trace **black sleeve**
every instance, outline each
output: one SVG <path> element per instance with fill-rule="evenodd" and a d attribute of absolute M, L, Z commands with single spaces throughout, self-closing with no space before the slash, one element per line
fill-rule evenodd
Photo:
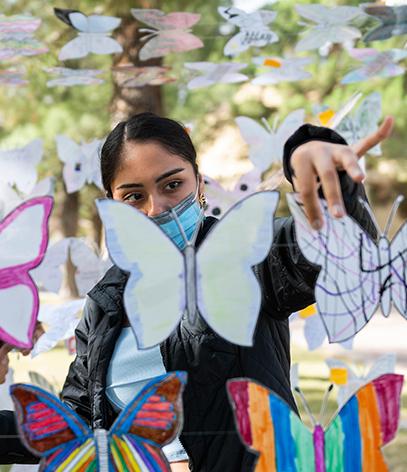
<path fill-rule="evenodd" d="M 15 413 L 12 411 L 4 410 L 0 412 L 0 464 L 33 464 L 38 463 L 40 459 L 27 450 L 19 438 L 16 422 Z"/>
<path fill-rule="evenodd" d="M 296 240 L 294 220 L 290 217 L 285 218 L 276 218 L 274 224 L 274 236 L 273 245 L 267 258 L 254 269 L 263 289 L 263 310 L 271 316 L 278 319 L 285 319 L 292 313 L 301 309 L 315 302 L 314 289 L 320 268 L 309 262 L 302 254 Z M 342 192 L 347 213 L 351 216 L 375 239 L 377 236 L 375 227 L 366 208 L 359 201 L 360 197 L 367 202 L 367 197 L 363 185 L 355 183 L 345 172 L 338 172 Z M 287 179 L 291 182 L 293 173 L 290 164 L 290 159 L 293 152 L 300 145 L 313 140 L 319 140 L 346 145 L 346 141 L 337 133 L 330 129 L 307 125 L 302 125 L 286 142 L 284 153 L 284 168 Z"/>

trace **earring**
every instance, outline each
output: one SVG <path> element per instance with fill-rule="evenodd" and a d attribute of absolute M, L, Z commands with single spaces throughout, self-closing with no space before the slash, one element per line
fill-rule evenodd
<path fill-rule="evenodd" d="M 207 207 L 207 200 L 205 194 L 201 193 L 202 194 L 199 194 L 198 200 L 200 207 L 204 209 L 204 211 Z"/>

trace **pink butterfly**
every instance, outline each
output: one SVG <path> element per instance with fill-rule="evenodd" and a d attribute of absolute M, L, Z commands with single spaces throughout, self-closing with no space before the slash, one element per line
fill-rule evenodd
<path fill-rule="evenodd" d="M 154 28 L 153 30 L 149 29 L 140 29 L 141 32 L 148 32 L 149 34 L 142 39 L 150 41 L 139 50 L 139 56 L 140 60 L 144 61 L 151 58 L 164 56 L 171 52 L 182 52 L 203 47 L 203 42 L 196 36 L 190 33 L 190 28 L 201 19 L 199 14 L 180 12 L 175 12 L 167 14 L 157 9 L 136 9 L 132 8 L 131 13 L 136 19 Z"/>
<path fill-rule="evenodd" d="M 45 254 L 48 242 L 48 220 L 50 216 L 53 204 L 53 198 L 47 196 L 34 198 L 23 203 L 6 216 L 0 224 L 0 304 L 2 308 L 2 313 L 0 321 L 0 339 L 11 345 L 21 348 L 31 347 L 31 339 L 35 325 L 39 308 L 39 301 L 38 290 L 28 271 L 40 264 Z"/>

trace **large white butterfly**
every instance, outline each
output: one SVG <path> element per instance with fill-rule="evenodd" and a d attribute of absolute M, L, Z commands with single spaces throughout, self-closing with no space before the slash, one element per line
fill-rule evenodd
<path fill-rule="evenodd" d="M 225 215 L 209 232 L 198 251 L 190 242 L 182 253 L 152 220 L 129 205 L 112 200 L 97 200 L 97 207 L 105 227 L 107 248 L 114 263 L 130 274 L 124 293 L 124 305 L 130 322 L 134 330 L 140 348 L 152 347 L 167 338 L 178 324 L 183 313 L 193 319 L 198 311 L 212 329 L 229 341 L 241 345 L 251 345 L 261 301 L 261 293 L 252 267 L 265 259 L 271 247 L 273 234 L 273 217 L 278 201 L 278 192 L 259 192 L 244 199 L 229 210 Z"/>
<path fill-rule="evenodd" d="M 79 11 L 64 9 L 54 8 L 54 13 L 59 19 L 79 32 L 78 36 L 66 44 L 61 50 L 58 56 L 60 60 L 72 59 L 86 57 L 89 53 L 102 54 L 108 54 L 121 53 L 123 49 L 121 45 L 114 39 L 107 35 L 121 24 L 121 18 L 113 17 L 109 16 L 93 15 L 88 16 Z"/>
<path fill-rule="evenodd" d="M 43 142 L 39 139 L 35 139 L 23 147 L 9 150 L 0 151 L 0 181 L 10 185 L 11 186 L 15 185 L 19 191 L 28 194 L 32 191 L 37 181 L 37 166 L 41 160 L 43 155 Z"/>
<path fill-rule="evenodd" d="M 255 77 L 251 82 L 255 85 L 262 85 L 275 84 L 281 82 L 305 80 L 312 77 L 312 74 L 302 68 L 312 62 L 310 58 L 290 58 L 268 57 L 258 57 L 253 59 L 253 62 L 258 65 L 263 67 L 263 69 L 267 71 Z"/>
<path fill-rule="evenodd" d="M 272 130 L 265 119 L 263 121 L 267 127 L 265 128 L 251 118 L 240 116 L 236 118 L 236 122 L 244 139 L 249 145 L 249 158 L 257 169 L 264 173 L 273 163 L 282 163 L 283 155 L 284 145 L 287 140 L 304 122 L 305 112 L 302 108 L 290 113 L 283 121 L 279 127 L 275 126 Z"/>
<path fill-rule="evenodd" d="M 278 35 L 269 29 L 268 24 L 275 20 L 277 13 L 272 11 L 264 10 L 260 10 L 250 13 L 248 13 L 238 8 L 232 7 L 218 7 L 218 13 L 230 23 L 239 27 L 241 31 L 233 36 L 226 44 L 224 48 L 224 54 L 227 56 L 234 56 L 248 49 L 253 46 L 262 47 L 278 41 Z"/>
<path fill-rule="evenodd" d="M 68 193 L 72 193 L 78 191 L 86 184 L 94 184 L 101 189 L 103 188 L 101 180 L 99 157 L 99 151 L 103 141 L 96 139 L 88 143 L 79 144 L 67 137 L 59 134 L 56 138 L 57 150 L 59 159 L 64 163 L 63 176 L 66 187 Z"/>
<path fill-rule="evenodd" d="M 240 70 L 245 68 L 248 64 L 227 62 L 223 63 L 201 62 L 184 63 L 184 67 L 190 70 L 201 72 L 202 75 L 194 78 L 188 82 L 187 87 L 190 89 L 194 89 L 209 86 L 218 83 L 239 83 L 247 80 L 249 78 L 244 74 L 240 73 Z"/>
<path fill-rule="evenodd" d="M 377 243 L 348 215 L 340 219 L 334 219 L 328 212 L 326 202 L 321 200 L 321 206 L 324 216 L 324 226 L 319 232 L 312 229 L 300 205 L 293 194 L 287 194 L 287 201 L 295 221 L 296 237 L 302 252 L 309 261 L 322 267 L 316 283 L 315 294 L 318 310 L 324 323 L 330 342 L 339 342 L 349 339 L 362 329 L 371 318 L 380 304 L 384 316 L 388 316 L 393 302 L 398 311 L 407 319 L 407 223 L 403 224 L 391 242 L 387 239 L 388 223 L 385 231 L 380 237 Z M 395 212 L 395 205 L 391 214 Z"/>
<path fill-rule="evenodd" d="M 342 6 L 334 7 L 330 8 L 319 4 L 313 4 L 311 5 L 296 5 L 297 12 L 303 17 L 315 23 L 312 28 L 296 45 L 295 50 L 299 52 L 314 49 L 319 49 L 327 43 L 342 43 L 354 40 L 361 37 L 360 31 L 355 27 L 349 25 L 350 22 L 360 15 L 364 14 L 362 10 L 358 7 Z"/>

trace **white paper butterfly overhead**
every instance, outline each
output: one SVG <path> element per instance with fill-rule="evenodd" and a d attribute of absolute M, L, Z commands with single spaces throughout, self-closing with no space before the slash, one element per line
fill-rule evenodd
<path fill-rule="evenodd" d="M 406 68 L 396 63 L 407 58 L 407 50 L 399 49 L 390 49 L 382 52 L 372 48 L 358 49 L 352 48 L 347 51 L 353 58 L 363 63 L 362 66 L 347 73 L 341 81 L 342 84 L 346 84 L 369 80 L 374 77 L 382 77 L 380 78 L 392 77 L 404 74 Z"/>
<path fill-rule="evenodd" d="M 15 185 L 18 190 L 25 194 L 29 194 L 33 190 L 37 180 L 37 167 L 43 156 L 43 142 L 39 139 L 35 139 L 25 146 L 9 150 L 0 150 L 0 181 L 11 186 Z"/>
<path fill-rule="evenodd" d="M 390 374 L 395 372 L 396 364 L 396 356 L 393 352 L 382 356 L 375 360 L 368 370 L 366 363 L 362 372 L 358 372 L 350 367 L 348 364 L 338 359 L 326 359 L 326 363 L 330 370 L 330 379 L 338 388 L 337 401 L 340 408 L 346 403 L 353 394 L 363 386 L 372 381 L 372 380 L 385 374 Z"/>
<path fill-rule="evenodd" d="M 200 20 L 201 15 L 193 13 L 181 12 L 174 12 L 167 14 L 157 9 L 138 9 L 132 8 L 131 13 L 136 19 L 150 26 L 155 29 L 144 28 L 139 31 L 150 33 L 141 39 L 148 42 L 139 50 L 139 58 L 143 61 L 156 57 L 161 57 L 173 52 L 183 52 L 203 47 L 203 42 L 196 36 L 191 33 L 190 28 Z"/>
<path fill-rule="evenodd" d="M 304 18 L 313 22 L 311 28 L 297 44 L 295 48 L 297 52 L 321 48 L 328 43 L 345 43 L 357 39 L 361 37 L 361 33 L 356 27 L 350 26 L 350 22 L 360 15 L 365 15 L 361 8 L 348 6 L 327 7 L 319 4 L 313 4 L 311 5 L 296 5 L 297 12 Z"/>
<path fill-rule="evenodd" d="M 314 112 L 317 116 L 320 125 L 334 129 L 337 129 L 340 124 L 343 120 L 353 109 L 357 103 L 363 95 L 361 92 L 356 92 L 337 110 L 339 111 L 334 111 L 331 107 L 325 106 L 320 106 L 315 108 Z"/>
<path fill-rule="evenodd" d="M 168 67 L 155 66 L 137 67 L 132 64 L 127 64 L 125 65 L 120 65 L 112 68 L 115 80 L 118 86 L 122 88 L 136 88 L 143 87 L 147 85 L 153 86 L 157 86 L 176 81 L 174 76 L 168 74 L 172 70 Z"/>
<path fill-rule="evenodd" d="M 78 36 L 64 45 L 57 57 L 61 60 L 65 60 L 86 57 L 89 53 L 100 54 L 110 54 L 121 53 L 123 49 L 121 45 L 114 39 L 108 35 L 121 24 L 121 18 L 98 15 L 92 15 L 88 16 L 81 12 L 76 10 L 54 8 L 54 13 L 59 19 L 79 32 Z"/>
<path fill-rule="evenodd" d="M 63 176 L 66 187 L 68 193 L 72 193 L 78 191 L 86 184 L 93 184 L 102 189 L 103 187 L 101 179 L 99 156 L 99 152 L 103 141 L 96 139 L 88 143 L 78 144 L 70 138 L 59 134 L 56 139 L 58 157 L 64 163 Z"/>
<path fill-rule="evenodd" d="M 278 41 L 278 35 L 269 29 L 268 25 L 275 20 L 277 13 L 272 11 L 264 10 L 260 10 L 250 13 L 248 13 L 238 8 L 232 7 L 218 7 L 218 13 L 231 24 L 240 27 L 240 32 L 233 36 L 226 44 L 224 48 L 224 55 L 229 56 L 235 56 L 253 46 L 258 47 L 262 47 Z"/>
<path fill-rule="evenodd" d="M 260 57 L 252 59 L 254 63 L 262 67 L 266 72 L 256 76 L 251 82 L 255 85 L 262 85 L 275 84 L 281 82 L 295 81 L 304 80 L 312 77 L 312 74 L 302 68 L 313 61 L 309 58 L 291 58 L 269 57 Z"/>
<path fill-rule="evenodd" d="M 341 342 L 351 338 L 365 326 L 379 306 L 384 316 L 388 316 L 393 303 L 402 316 L 407 318 L 407 258 L 407 223 L 403 224 L 391 242 L 387 238 L 388 229 L 402 197 L 396 200 L 384 232 L 379 231 L 380 237 L 377 243 L 349 216 L 338 219 L 331 218 L 327 210 L 326 202 L 321 200 L 321 206 L 324 216 L 324 224 L 321 230 L 316 231 L 311 228 L 301 206 L 296 200 L 295 194 L 287 194 L 287 200 L 294 219 L 298 244 L 305 257 L 314 264 L 322 267 L 316 283 L 315 294 L 318 311 L 324 323 L 330 342 Z"/>
<path fill-rule="evenodd" d="M 284 145 L 288 138 L 304 123 L 305 111 L 301 108 L 288 114 L 278 127 L 276 123 L 272 129 L 264 118 L 263 120 L 264 127 L 254 120 L 250 118 L 242 116 L 236 118 L 236 122 L 238 126 L 243 138 L 249 146 L 249 158 L 255 167 L 262 172 L 266 171 L 275 163 L 282 164 Z"/>
<path fill-rule="evenodd" d="M 251 266 L 263 261 L 270 250 L 273 234 L 273 217 L 278 201 L 278 192 L 260 192 L 245 198 L 237 204 L 213 227 L 197 250 L 190 242 L 182 253 L 152 220 L 129 205 L 108 199 L 97 201 L 98 210 L 105 227 L 107 248 L 114 263 L 130 274 L 124 293 L 124 305 L 140 348 L 147 348 L 158 344 L 168 337 L 180 321 L 182 314 L 196 320 L 197 310 L 212 329 L 231 342 L 243 345 L 251 345 L 261 301 L 261 292 Z"/>
<path fill-rule="evenodd" d="M 29 84 L 28 80 L 26 80 L 25 75 L 26 72 L 24 68 L 11 68 L 9 69 L 4 69 L 0 70 L 0 86 L 23 86 Z"/>
<path fill-rule="evenodd" d="M 205 87 L 219 83 L 239 83 L 248 80 L 248 76 L 239 72 L 240 70 L 245 68 L 248 64 L 226 62 L 222 63 L 202 62 L 192 62 L 183 64 L 187 69 L 200 72 L 201 74 L 188 82 L 187 87 L 190 89 Z"/>
<path fill-rule="evenodd" d="M 96 69 L 75 69 L 60 67 L 48 67 L 43 70 L 52 75 L 56 76 L 56 78 L 48 80 L 46 84 L 48 87 L 65 86 L 69 87 L 79 85 L 95 85 L 103 83 L 105 81 L 97 76 L 104 72 Z"/>

